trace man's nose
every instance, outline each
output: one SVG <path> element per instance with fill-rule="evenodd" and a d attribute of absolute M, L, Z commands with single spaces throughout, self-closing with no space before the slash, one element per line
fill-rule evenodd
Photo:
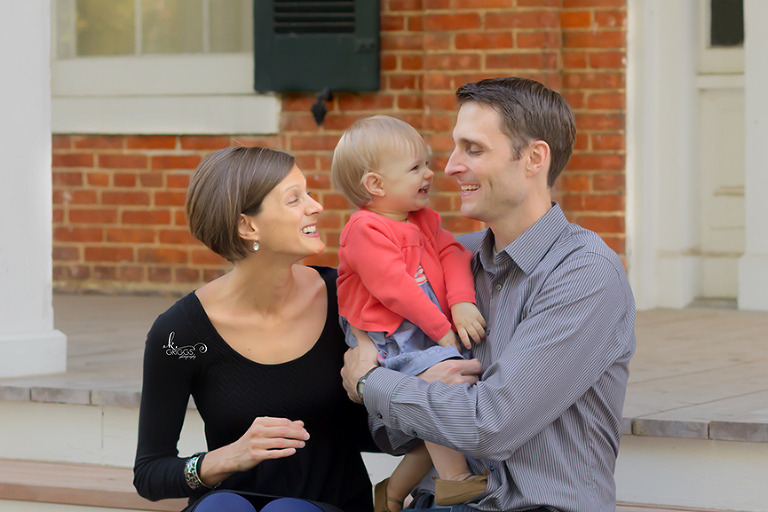
<path fill-rule="evenodd" d="M 459 160 L 458 149 L 455 149 L 452 153 L 445 167 L 445 173 L 450 176 L 458 172 L 459 170 Z"/>

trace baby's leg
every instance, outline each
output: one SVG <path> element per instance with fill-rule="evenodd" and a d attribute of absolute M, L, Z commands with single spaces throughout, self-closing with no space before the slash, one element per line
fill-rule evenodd
<path fill-rule="evenodd" d="M 447 447 L 429 442 L 425 442 L 424 444 L 439 475 L 440 479 L 449 480 L 463 480 L 472 475 L 468 467 L 465 456 L 461 453 Z"/>
<path fill-rule="evenodd" d="M 402 509 L 402 502 L 412 490 L 430 470 L 432 466 L 432 462 L 429 454 L 423 443 L 419 444 L 416 448 L 407 453 L 388 479 L 387 486 L 387 496 L 388 500 L 387 507 L 391 512 L 395 512 Z"/>

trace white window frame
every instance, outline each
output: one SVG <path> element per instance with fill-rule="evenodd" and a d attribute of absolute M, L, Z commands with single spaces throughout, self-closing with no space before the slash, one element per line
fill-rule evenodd
<path fill-rule="evenodd" d="M 52 127 L 53 133 L 169 134 L 275 134 L 279 131 L 280 101 L 275 94 L 258 94 L 253 91 L 254 61 L 252 52 L 161 55 L 132 55 L 109 57 L 85 57 L 57 59 L 56 2 L 52 0 L 52 40 L 51 45 Z"/>
<path fill-rule="evenodd" d="M 699 0 L 699 74 L 739 74 L 743 75 L 744 71 L 744 51 L 743 47 L 724 48 L 709 46 L 709 41 L 711 18 L 710 0 Z"/>

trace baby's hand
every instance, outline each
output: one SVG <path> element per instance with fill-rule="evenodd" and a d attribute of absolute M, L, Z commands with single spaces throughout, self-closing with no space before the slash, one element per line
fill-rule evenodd
<path fill-rule="evenodd" d="M 469 302 L 460 302 L 451 306 L 451 314 L 459 336 L 463 344 L 467 349 L 471 348 L 470 338 L 478 345 L 485 336 L 485 332 L 486 322 L 476 306 Z"/>
<path fill-rule="evenodd" d="M 457 347 L 457 349 L 461 350 L 461 347 L 459 343 L 459 340 L 455 332 L 450 328 L 447 333 L 443 337 L 436 341 L 437 344 L 443 347 L 448 347 L 453 346 Z"/>

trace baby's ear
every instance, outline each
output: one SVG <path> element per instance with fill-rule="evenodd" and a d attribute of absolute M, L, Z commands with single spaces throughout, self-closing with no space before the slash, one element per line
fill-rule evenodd
<path fill-rule="evenodd" d="M 382 176 L 374 172 L 368 172 L 363 176 L 362 181 L 363 185 L 371 196 L 376 197 L 383 197 L 385 194 L 384 186 Z"/>

